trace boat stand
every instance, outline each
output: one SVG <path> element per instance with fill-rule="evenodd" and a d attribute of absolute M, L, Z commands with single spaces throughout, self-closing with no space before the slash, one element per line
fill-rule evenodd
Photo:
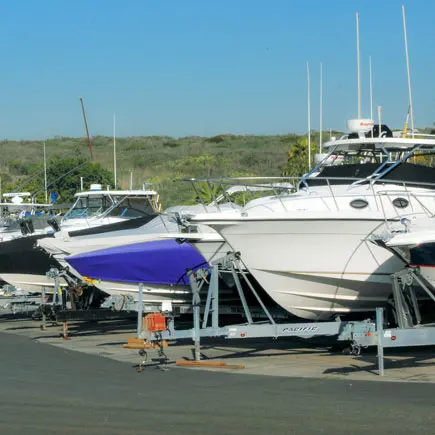
<path fill-rule="evenodd" d="M 201 363 L 201 337 L 234 339 L 294 337 L 309 338 L 316 336 L 334 336 L 339 341 L 348 342 L 352 355 L 360 355 L 361 349 L 377 345 L 378 374 L 384 375 L 384 348 L 435 345 L 435 324 L 423 325 L 414 286 L 418 284 L 435 303 L 435 290 L 420 274 L 417 268 L 408 267 L 401 271 L 392 275 L 392 285 L 395 315 L 397 326 L 391 329 L 384 319 L 384 307 L 376 308 L 376 318 L 362 321 L 351 321 L 345 322 L 340 320 L 325 322 L 276 323 L 250 281 L 248 275 L 241 267 L 240 256 L 230 253 L 218 262 L 213 264 L 210 269 L 203 269 L 199 271 L 188 271 L 193 297 L 193 329 L 175 329 L 174 317 L 167 317 L 166 330 L 155 333 L 138 329 L 138 337 L 149 342 L 158 342 L 162 340 L 193 339 L 195 360 L 185 364 L 196 365 Z M 218 276 L 223 273 L 231 273 L 235 281 L 246 319 L 246 323 L 220 327 L 219 285 Z M 254 322 L 240 280 L 244 280 L 264 311 L 268 321 L 264 322 Z M 199 292 L 207 275 L 210 282 L 201 323 L 201 301 Z M 217 363 L 220 367 L 223 363 Z"/>
<path fill-rule="evenodd" d="M 12 293 L 7 296 L 0 296 L 0 314 L 2 310 L 12 312 L 13 315 L 19 314 L 28 316 L 33 313 L 38 309 L 40 305 L 41 299 L 40 295 L 28 294 L 16 295 Z"/>
<path fill-rule="evenodd" d="M 395 314 L 397 327 L 384 329 L 383 307 L 376 310 L 376 316 L 375 333 L 370 335 L 355 337 L 355 341 L 359 347 L 366 347 L 376 345 L 378 349 L 378 366 L 380 375 L 384 375 L 384 348 L 391 348 L 421 346 L 430 346 L 435 345 L 435 323 L 423 324 L 422 319 L 415 292 L 416 284 L 426 293 L 433 302 L 435 302 L 435 288 L 426 280 L 421 275 L 418 267 L 413 267 L 409 266 L 404 269 L 392 275 L 393 296 L 394 302 Z"/>
<path fill-rule="evenodd" d="M 43 287 L 40 305 L 32 317 L 41 320 L 41 329 L 45 331 L 47 319 L 56 324 L 56 314 L 58 311 L 66 309 L 67 305 L 67 291 L 61 287 L 60 282 L 61 274 L 58 269 L 52 268 L 46 274 L 46 276 L 54 280 L 54 285 L 52 298 L 52 302 L 47 302 L 46 288 Z"/>
<path fill-rule="evenodd" d="M 332 336 L 337 336 L 344 340 L 353 341 L 354 332 L 362 334 L 369 333 L 374 329 L 371 322 L 343 322 L 339 320 L 331 322 L 277 323 L 249 279 L 248 275 L 242 267 L 239 254 L 228 253 L 225 257 L 212 264 L 210 268 L 196 271 L 188 270 L 188 274 L 193 295 L 193 328 L 182 330 L 175 329 L 174 317 L 168 316 L 165 331 L 160 331 L 158 337 L 152 332 L 143 330 L 138 333 L 138 338 L 150 341 L 182 339 L 192 339 L 194 343 L 194 363 L 198 365 L 201 361 L 200 343 L 202 337 L 237 339 L 260 338 L 298 337 L 309 338 L 319 335 Z M 219 275 L 227 273 L 233 277 L 242 308 L 246 323 L 226 326 L 221 327 L 219 323 L 221 319 L 221 308 L 219 302 Z M 255 322 L 253 313 L 247 302 L 246 295 L 242 285 L 243 280 L 263 311 L 262 319 Z M 207 277 L 209 277 L 209 286 L 201 323 L 201 304 L 200 291 Z M 218 363 L 217 367 L 222 367 L 222 363 Z"/>

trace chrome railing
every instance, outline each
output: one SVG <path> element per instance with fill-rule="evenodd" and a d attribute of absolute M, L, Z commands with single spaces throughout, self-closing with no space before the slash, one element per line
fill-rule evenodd
<path fill-rule="evenodd" d="M 200 183 L 208 189 L 208 199 L 216 200 L 216 185 L 224 192 L 235 186 L 244 186 L 245 190 L 238 190 L 249 195 L 251 200 L 264 196 L 272 196 L 279 201 L 284 211 L 288 211 L 285 204 L 285 199 L 291 194 L 301 191 L 308 193 L 309 197 L 316 192 L 317 187 L 327 187 L 328 193 L 317 198 L 323 201 L 329 209 L 329 205 L 324 200 L 331 197 L 336 211 L 342 211 L 338 200 L 343 197 L 350 198 L 361 198 L 361 196 L 369 196 L 374 198 L 374 204 L 377 211 L 382 213 L 386 221 L 392 217 L 387 213 L 386 206 L 395 213 L 398 220 L 402 217 L 399 208 L 394 205 L 393 200 L 400 192 L 406 197 L 409 205 L 403 213 L 409 214 L 409 208 L 412 214 L 417 212 L 416 208 L 421 208 L 420 212 L 430 217 L 435 217 L 435 183 L 399 180 L 374 179 L 351 177 L 313 177 L 305 180 L 304 187 L 297 188 L 298 184 L 303 177 L 238 177 L 236 178 L 192 178 L 180 180 L 191 183 L 197 195 L 200 202 L 204 207 L 205 212 L 207 212 L 207 202 L 199 193 L 205 190 L 198 187 Z M 424 198 L 433 198 L 433 208 L 424 203 Z M 357 186 L 361 188 L 366 185 L 368 193 L 363 193 Z M 224 194 L 227 203 L 231 203 L 231 198 Z M 382 199 L 387 198 L 387 205 Z M 216 207 L 220 212 L 220 206 Z M 359 185 L 354 183 L 360 181 Z"/>

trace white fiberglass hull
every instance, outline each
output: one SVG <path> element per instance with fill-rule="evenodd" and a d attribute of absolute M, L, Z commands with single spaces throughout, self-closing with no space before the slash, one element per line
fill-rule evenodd
<path fill-rule="evenodd" d="M 55 285 L 54 279 L 51 279 L 44 275 L 26 274 L 21 274 L 5 273 L 0 275 L 0 279 L 15 287 L 24 291 L 35 293 L 42 293 L 44 288 L 45 288 L 46 293 L 52 293 Z M 66 287 L 67 285 L 66 281 L 61 277 L 59 281 L 61 287 Z"/>
<path fill-rule="evenodd" d="M 232 250 L 228 243 L 216 232 L 212 231 L 213 232 L 201 233 L 169 233 L 163 237 L 166 239 L 170 238 L 182 240 L 192 245 L 202 256 L 208 264 L 210 264 L 219 260 Z"/>
<path fill-rule="evenodd" d="M 315 320 L 327 319 L 336 313 L 349 313 L 357 311 L 369 311 L 385 303 L 391 292 L 391 274 L 403 268 L 403 263 L 388 251 L 371 243 L 368 239 L 372 233 L 382 231 L 384 220 L 362 219 L 345 220 L 341 219 L 288 219 L 286 220 L 253 220 L 216 227 L 235 252 L 239 251 L 246 267 L 268 294 L 282 307 L 298 317 Z"/>
<path fill-rule="evenodd" d="M 218 240 L 206 240 L 202 241 L 190 242 L 190 243 L 204 258 L 207 262 L 209 264 L 220 259 L 226 255 L 230 250 L 231 252 L 231 247 L 222 239 Z"/>
<path fill-rule="evenodd" d="M 185 286 L 157 285 L 143 284 L 143 302 L 157 304 L 164 302 L 183 303 L 191 301 L 191 292 L 189 288 Z M 136 301 L 138 299 L 139 287 L 139 283 L 127 283 L 104 280 L 92 280 L 92 284 L 99 289 L 112 296 L 121 295 L 132 295 Z"/>

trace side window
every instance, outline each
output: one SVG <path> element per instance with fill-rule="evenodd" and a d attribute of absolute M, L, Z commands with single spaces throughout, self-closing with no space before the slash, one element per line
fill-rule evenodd
<path fill-rule="evenodd" d="M 409 203 L 409 202 L 407 199 L 400 197 L 396 198 L 392 201 L 392 202 L 395 207 L 400 208 L 404 208 L 408 207 Z"/>
<path fill-rule="evenodd" d="M 353 208 L 358 209 L 362 209 L 366 208 L 369 204 L 366 200 L 362 199 L 355 199 L 350 202 L 350 206 Z"/>

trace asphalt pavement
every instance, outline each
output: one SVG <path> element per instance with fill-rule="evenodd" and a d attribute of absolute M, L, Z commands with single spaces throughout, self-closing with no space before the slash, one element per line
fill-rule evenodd
<path fill-rule="evenodd" d="M 435 434 L 435 384 L 356 381 L 305 378 L 290 378 L 223 373 L 173 367 L 166 371 L 151 367 L 138 374 L 131 364 L 47 345 L 23 336 L 0 333 L 0 434 L 46 434 L 196 434 L 275 434 Z"/>

